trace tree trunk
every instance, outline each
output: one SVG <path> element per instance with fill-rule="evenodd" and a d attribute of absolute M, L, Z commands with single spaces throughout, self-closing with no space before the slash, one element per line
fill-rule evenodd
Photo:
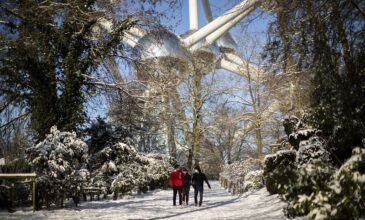
<path fill-rule="evenodd" d="M 342 46 L 343 52 L 343 58 L 349 73 L 352 75 L 353 75 L 354 67 L 352 59 L 350 45 L 348 41 L 346 31 L 344 25 L 344 23 L 342 19 L 339 7 L 340 6 L 336 3 L 332 3 L 334 4 L 333 9 L 333 17 L 335 18 L 334 21 L 336 24 L 338 31 L 339 39 Z"/>
<path fill-rule="evenodd" d="M 193 79 L 193 118 L 192 139 L 192 148 L 194 156 L 194 166 L 199 165 L 200 157 L 201 157 L 200 153 L 200 149 L 202 137 L 202 123 L 201 112 L 202 104 L 201 85 L 202 75 L 199 70 L 195 69 Z"/>
<path fill-rule="evenodd" d="M 188 159 L 187 164 L 188 170 L 192 170 L 193 166 L 192 165 L 194 155 L 193 154 L 194 151 L 193 144 L 191 149 L 189 149 Z"/>
<path fill-rule="evenodd" d="M 262 138 L 261 131 L 261 127 L 262 126 L 258 125 L 255 130 L 256 140 L 258 160 L 259 159 L 261 160 L 263 156 L 263 151 L 262 153 L 263 149 Z"/>
<path fill-rule="evenodd" d="M 162 98 L 163 106 L 162 112 L 163 116 L 164 123 L 165 121 L 165 126 L 164 126 L 166 130 L 165 130 L 167 138 L 167 144 L 170 154 L 170 156 L 176 159 L 177 154 L 176 151 L 175 134 L 175 130 L 174 121 L 170 113 L 170 107 L 169 103 L 170 101 L 169 96 L 166 92 Z"/>
<path fill-rule="evenodd" d="M 174 121 L 170 114 L 168 122 L 168 144 L 171 150 L 171 157 L 172 157 L 176 159 L 177 155 L 176 145 L 175 140 L 175 130 Z"/>

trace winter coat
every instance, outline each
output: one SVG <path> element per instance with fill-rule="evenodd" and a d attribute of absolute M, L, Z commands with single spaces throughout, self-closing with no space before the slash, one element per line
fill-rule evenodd
<path fill-rule="evenodd" d="M 192 179 L 192 184 L 194 188 L 194 189 L 198 189 L 203 188 L 203 186 L 204 180 L 210 189 L 211 187 L 209 183 L 205 174 L 201 172 L 196 172 L 198 173 L 194 173 Z"/>
<path fill-rule="evenodd" d="M 170 187 L 178 187 L 183 185 L 184 177 L 184 173 L 180 170 L 175 170 L 171 172 L 169 182 Z"/>
<path fill-rule="evenodd" d="M 188 173 L 186 173 L 185 176 L 183 183 L 183 188 L 189 188 L 191 185 L 191 175 Z"/>

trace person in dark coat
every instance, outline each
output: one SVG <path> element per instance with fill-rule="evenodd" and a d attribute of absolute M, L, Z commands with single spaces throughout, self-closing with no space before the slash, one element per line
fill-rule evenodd
<path fill-rule="evenodd" d="M 182 168 L 182 170 L 185 176 L 182 189 L 182 196 L 183 204 L 184 202 L 187 206 L 188 205 L 189 199 L 189 194 L 191 183 L 191 175 L 189 174 L 187 169 L 186 168 Z"/>
<path fill-rule="evenodd" d="M 173 205 L 176 206 L 176 200 L 177 192 L 179 195 L 179 204 L 182 205 L 182 187 L 184 179 L 184 174 L 181 170 L 179 165 L 177 165 L 176 167 L 175 165 L 175 170 L 171 172 L 169 180 L 170 187 L 172 187 L 173 191 Z"/>
<path fill-rule="evenodd" d="M 201 170 L 199 166 L 196 166 L 194 172 L 192 179 L 192 183 L 194 190 L 195 207 L 198 203 L 197 196 L 198 198 L 198 193 L 200 194 L 199 205 L 200 206 L 202 205 L 204 188 L 204 183 L 205 181 L 208 186 L 210 190 L 211 188 L 211 187 L 209 183 L 205 174 L 201 172 Z"/>

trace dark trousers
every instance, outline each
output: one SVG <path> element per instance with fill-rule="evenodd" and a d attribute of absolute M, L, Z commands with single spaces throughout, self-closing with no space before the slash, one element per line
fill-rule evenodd
<path fill-rule="evenodd" d="M 198 194 L 198 193 L 200 194 L 199 205 L 200 206 L 202 205 L 203 197 L 203 187 L 198 187 L 196 186 L 194 190 L 194 193 L 195 205 L 199 204 L 198 203 L 198 198 L 197 200 Z"/>
<path fill-rule="evenodd" d="M 176 203 L 176 196 L 178 192 L 179 195 L 179 204 L 182 205 L 182 187 L 180 186 L 176 187 L 173 187 L 173 204 L 175 207 Z"/>
<path fill-rule="evenodd" d="M 183 187 L 182 192 L 182 200 L 187 204 L 188 204 L 189 198 L 189 196 L 190 186 L 188 187 Z"/>

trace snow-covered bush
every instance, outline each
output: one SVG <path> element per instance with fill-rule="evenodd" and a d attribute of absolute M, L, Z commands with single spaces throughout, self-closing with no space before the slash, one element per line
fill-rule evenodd
<path fill-rule="evenodd" d="M 137 163 L 133 162 L 131 162 L 127 164 L 122 164 L 118 166 L 119 173 L 114 180 L 111 185 L 111 189 L 115 194 L 116 197 L 116 193 L 120 193 L 124 194 L 133 190 L 134 189 L 140 191 L 147 191 L 148 180 L 147 175 L 147 167 L 142 164 Z"/>
<path fill-rule="evenodd" d="M 221 184 L 230 191 L 234 194 L 236 193 L 240 193 L 244 192 L 246 187 L 245 184 L 245 177 L 251 172 L 261 170 L 262 168 L 261 160 L 251 158 L 241 161 L 237 161 L 231 164 L 225 166 L 220 174 Z M 253 189 L 260 186 L 255 181 L 254 173 L 251 173 L 251 177 L 247 183 L 247 189 Z"/>
<path fill-rule="evenodd" d="M 44 201 L 48 205 L 51 203 L 68 196 L 74 196 L 78 197 L 81 189 L 87 182 L 90 174 L 86 168 L 88 157 L 88 149 L 86 143 L 76 137 L 76 133 L 65 132 L 61 132 L 54 126 L 44 140 L 27 150 L 27 157 L 33 171 L 37 173 L 37 183 L 38 197 L 37 201 Z"/>
<path fill-rule="evenodd" d="M 138 153 L 133 147 L 123 143 L 118 143 L 110 147 L 105 148 L 94 155 L 91 160 L 93 161 L 92 168 L 93 169 L 92 176 L 92 186 L 101 187 L 105 192 L 110 193 L 113 191 L 116 199 L 118 192 L 123 194 L 135 190 L 141 192 L 147 191 L 152 180 L 158 183 L 163 182 L 168 178 L 168 174 L 167 170 L 169 161 L 168 158 L 161 155 L 154 154 L 143 156 Z"/>
<path fill-rule="evenodd" d="M 289 142 L 295 150 L 298 150 L 301 142 L 309 139 L 314 136 L 319 136 L 317 135 L 321 132 L 320 131 L 309 126 L 306 122 L 306 115 L 305 115 L 300 119 L 295 116 L 286 116 L 283 120 L 283 124 L 286 135 L 287 134 Z"/>
<path fill-rule="evenodd" d="M 264 171 L 262 170 L 255 170 L 257 171 L 252 171 L 246 174 L 245 178 L 244 179 L 244 190 L 247 191 L 252 191 L 260 188 L 263 187 L 263 175 Z"/>
<path fill-rule="evenodd" d="M 365 211 L 364 202 L 365 204 L 365 149 L 355 148 L 352 157 L 336 171 L 332 166 L 320 160 L 317 160 L 302 166 L 298 169 L 299 173 L 297 183 L 287 188 L 288 192 L 283 195 L 284 200 L 288 201 L 288 207 L 285 209 L 287 216 L 292 217 L 306 215 L 311 219 L 357 219 L 364 217 Z"/>
<path fill-rule="evenodd" d="M 297 151 L 293 150 L 281 150 L 274 154 L 268 155 L 264 158 L 264 175 L 266 187 L 271 194 L 282 193 L 285 191 L 285 186 L 289 185 L 295 179 L 296 163 L 295 164 Z"/>
<path fill-rule="evenodd" d="M 295 177 L 290 184 L 288 184 L 283 187 L 282 196 L 283 199 L 288 202 L 288 206 L 285 208 L 285 212 L 288 217 L 302 216 L 307 214 L 313 209 L 314 201 L 325 201 L 328 190 L 328 183 L 332 174 L 334 173 L 334 168 L 329 164 L 324 161 L 318 160 L 313 160 L 309 163 L 298 166 Z"/>
<path fill-rule="evenodd" d="M 308 216 L 312 219 L 358 219 L 365 216 L 365 149 L 355 148 L 352 153 L 352 157 L 347 160 L 336 172 L 332 177 L 329 186 L 329 190 L 321 193 L 324 194 L 323 199 L 315 199 L 311 201 L 314 208 L 310 211 Z"/>
<path fill-rule="evenodd" d="M 338 169 L 336 169 L 324 141 L 319 137 L 319 133 L 316 129 L 312 129 L 299 119 L 289 117 L 284 123 L 286 123 L 286 130 L 292 145 L 296 152 L 296 159 L 294 165 L 294 169 L 293 176 L 290 181 L 283 184 L 282 189 L 278 191 L 283 199 L 289 204 L 284 210 L 288 217 L 302 216 L 306 215 L 311 219 L 358 219 L 365 216 L 365 149 L 354 148 L 352 157 Z M 277 158 L 270 156 L 265 160 L 265 174 L 267 170 L 275 174 L 286 172 L 277 167 L 274 162 Z M 274 167 L 274 171 L 266 168 L 271 166 Z M 274 175 L 273 178 L 277 182 L 278 177 Z"/>
<path fill-rule="evenodd" d="M 261 161 L 257 159 L 250 158 L 243 161 L 237 161 L 231 164 L 227 165 L 224 166 L 223 170 L 220 175 L 228 179 L 233 180 L 242 180 L 243 182 L 245 175 L 251 171 L 258 170 L 262 168 Z"/>
<path fill-rule="evenodd" d="M 168 168 L 172 166 L 170 158 L 167 156 L 162 154 L 150 153 L 152 154 L 148 154 L 144 157 L 146 157 L 148 161 L 147 172 L 148 179 L 150 188 L 152 189 L 156 188 L 160 188 L 167 184 L 169 176 Z"/>
<path fill-rule="evenodd" d="M 323 162 L 327 163 L 331 163 L 330 154 L 324 147 L 324 145 L 323 140 L 319 137 L 317 136 L 313 136 L 308 139 L 309 140 L 301 141 L 299 145 L 299 149 L 297 153 L 297 164 L 300 165 L 306 164 L 310 163 L 315 160 L 320 160 Z"/>
<path fill-rule="evenodd" d="M 124 194 L 134 190 L 136 191 L 143 192 L 147 191 L 149 186 L 152 189 L 156 187 L 162 187 L 168 179 L 168 169 L 171 165 L 171 161 L 170 158 L 164 155 L 156 154 L 148 154 L 144 156 L 139 154 L 133 147 L 123 143 L 118 143 L 108 147 L 106 147 L 92 156 L 90 165 L 92 172 L 92 186 L 101 188 L 106 193 L 114 192 L 114 198 L 117 198 L 118 193 Z"/>

